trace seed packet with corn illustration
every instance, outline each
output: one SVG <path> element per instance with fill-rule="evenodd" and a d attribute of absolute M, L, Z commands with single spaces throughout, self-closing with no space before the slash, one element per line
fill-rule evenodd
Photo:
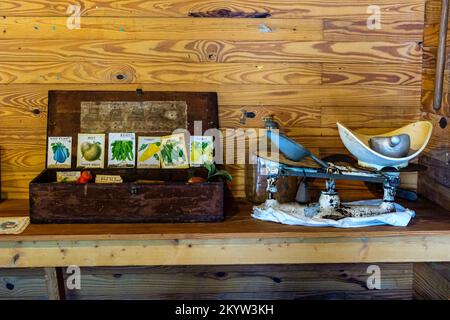
<path fill-rule="evenodd" d="M 71 163 L 72 141 L 72 137 L 48 137 L 47 164 L 47 168 L 71 168 Z"/>
<path fill-rule="evenodd" d="M 162 168 L 168 168 L 166 169 L 175 168 L 189 168 L 189 162 L 187 150 L 186 146 L 186 142 L 184 133 L 180 133 L 167 136 L 161 138 L 161 147 L 160 151 Z"/>
<path fill-rule="evenodd" d="M 135 142 L 135 133 L 109 133 L 108 138 L 109 139 L 108 146 L 108 167 L 113 168 L 134 168 L 135 164 L 135 151 L 136 147 Z"/>
<path fill-rule="evenodd" d="M 190 136 L 190 160 L 191 166 L 202 166 L 206 162 L 213 162 L 213 136 Z"/>
<path fill-rule="evenodd" d="M 78 134 L 77 162 L 77 167 L 81 168 L 104 168 L 104 160 L 105 138 L 105 134 Z"/>
<path fill-rule="evenodd" d="M 137 168 L 160 168 L 161 166 L 160 158 L 161 138 L 159 137 L 153 137 L 140 136 L 138 139 L 138 149 L 137 156 L 138 154 Z"/>

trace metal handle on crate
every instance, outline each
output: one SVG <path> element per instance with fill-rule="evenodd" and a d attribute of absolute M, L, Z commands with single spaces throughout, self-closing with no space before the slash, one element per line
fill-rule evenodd
<path fill-rule="evenodd" d="M 138 187 L 136 186 L 132 186 L 130 192 L 131 195 L 137 195 L 138 193 Z"/>

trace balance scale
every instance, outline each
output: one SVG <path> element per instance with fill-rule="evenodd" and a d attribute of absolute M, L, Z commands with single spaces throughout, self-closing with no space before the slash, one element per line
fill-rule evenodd
<path fill-rule="evenodd" d="M 396 212 L 395 198 L 400 182 L 400 172 L 417 172 L 426 169 L 423 165 L 409 164 L 409 160 L 417 156 L 425 147 L 431 135 L 432 126 L 430 122 L 422 121 L 385 134 L 383 136 L 393 136 L 406 132 L 411 136 L 411 150 L 404 158 L 390 158 L 371 150 L 368 146 L 369 136 L 355 134 L 340 124 L 338 125 L 341 138 L 348 149 L 358 159 L 343 155 L 332 156 L 324 159 L 319 159 L 303 146 L 287 137 L 272 130 L 267 131 L 267 136 L 279 150 L 283 157 L 264 154 L 257 154 L 260 169 L 259 173 L 267 178 L 267 190 L 268 198 L 264 203 L 256 207 L 261 210 L 278 208 L 285 211 L 301 211 L 306 216 L 311 217 L 337 220 L 348 217 L 366 217 Z M 274 198 L 277 191 L 276 183 L 279 178 L 284 176 L 290 176 L 303 177 L 303 184 L 306 178 L 318 179 L 325 179 L 325 190 L 321 192 L 318 202 L 303 205 L 298 203 L 291 203 L 281 204 Z M 382 185 L 383 197 L 381 203 L 376 205 L 368 205 L 341 203 L 339 195 L 335 187 L 335 180 L 351 180 Z M 415 193 L 401 190 L 410 200 Z M 305 165 L 305 158 L 310 158 L 314 165 Z M 305 186 L 300 185 L 298 196 Z M 344 165 L 332 163 L 344 163 Z"/>

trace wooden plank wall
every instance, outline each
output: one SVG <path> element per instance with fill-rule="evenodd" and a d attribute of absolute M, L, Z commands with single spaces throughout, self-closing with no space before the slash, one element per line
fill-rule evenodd
<path fill-rule="evenodd" d="M 440 13 L 440 1 L 436 0 L 427 0 L 426 7 L 426 21 L 424 35 L 423 79 L 422 104 L 421 110 L 423 119 L 432 121 L 434 125 L 433 135 L 427 148 L 421 157 L 420 162 L 430 167 L 426 172 L 420 175 L 419 182 L 419 191 L 427 197 L 447 209 L 450 209 L 450 123 L 450 108 L 449 104 L 450 90 L 449 72 L 450 54 L 450 35 L 447 40 L 447 52 L 446 57 L 443 101 L 439 111 L 434 111 L 433 106 L 434 82 L 436 62 L 436 53 L 438 41 Z"/>
<path fill-rule="evenodd" d="M 261 118 L 272 113 L 291 136 L 321 156 L 346 151 L 339 139 L 335 124 L 338 120 L 354 128 L 376 133 L 381 128 L 396 128 L 420 118 L 421 78 L 423 47 L 424 0 L 376 0 L 381 12 L 382 29 L 367 29 L 368 7 L 374 3 L 370 0 L 227 0 L 173 0 L 164 2 L 137 0 L 2 0 L 0 4 L 0 141 L 2 169 L 1 176 L 3 198 L 28 198 L 28 182 L 44 168 L 47 91 L 62 89 L 85 90 L 134 90 L 139 87 L 145 90 L 218 91 L 220 107 L 220 124 L 222 128 L 262 127 Z M 81 5 L 81 29 L 69 30 L 66 25 L 68 4 Z M 243 165 L 231 165 L 230 169 L 235 177 L 231 187 L 237 197 L 245 194 Z M 348 197 L 359 197 L 364 188 L 361 184 L 351 183 L 341 187 L 348 189 Z M 239 125 L 240 109 L 256 111 L 256 118 Z M 414 176 L 404 180 L 409 187 L 416 187 L 416 180 Z"/>
<path fill-rule="evenodd" d="M 21 269 L 0 269 L 0 300 L 6 300 L 10 299 L 15 300 L 21 299 L 28 300 L 48 300 L 49 298 L 44 268 L 23 268 Z"/>
<path fill-rule="evenodd" d="M 66 298 L 70 300 L 89 299 L 239 299 L 394 299 L 412 299 L 412 264 L 404 264 L 380 264 L 381 280 L 379 290 L 368 289 L 367 280 L 370 274 L 367 270 L 368 265 L 363 264 L 319 265 L 292 265 L 220 266 L 194 266 L 126 268 L 81 268 L 81 290 L 66 290 Z"/>
<path fill-rule="evenodd" d="M 368 289 L 367 280 L 373 271 L 368 271 L 368 264 L 279 265 L 191 266 L 120 267 L 81 268 L 81 289 L 68 289 L 66 283 L 69 276 L 64 268 L 57 268 L 63 277 L 59 278 L 61 289 L 65 288 L 65 294 L 60 295 L 61 299 L 75 300 L 86 299 L 237 299 L 403 299 L 413 299 L 413 263 L 384 263 L 379 265 L 381 278 L 379 289 Z M 46 287 L 45 273 L 43 268 L 25 269 L 0 269 L 0 300 L 9 299 L 49 299 L 51 290 Z"/>
<path fill-rule="evenodd" d="M 450 263 L 436 263 L 415 263 L 413 266 L 413 295 L 415 299 L 426 300 L 450 300 Z"/>

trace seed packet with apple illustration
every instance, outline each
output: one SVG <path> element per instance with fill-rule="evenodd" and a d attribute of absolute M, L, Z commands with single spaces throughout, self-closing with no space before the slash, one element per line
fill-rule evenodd
<path fill-rule="evenodd" d="M 135 133 L 109 133 L 108 152 L 108 167 L 113 168 L 135 168 L 135 151 L 136 147 L 135 138 Z"/>
<path fill-rule="evenodd" d="M 71 159 L 72 141 L 72 137 L 48 137 L 47 164 L 47 168 L 71 168 Z"/>
<path fill-rule="evenodd" d="M 137 168 L 160 168 L 161 166 L 160 159 L 161 137 L 153 137 L 140 136 L 138 139 L 138 155 Z"/>
<path fill-rule="evenodd" d="M 191 166 L 202 166 L 206 162 L 214 162 L 213 155 L 213 136 L 190 136 L 190 160 Z"/>
<path fill-rule="evenodd" d="M 77 160 L 77 167 L 82 168 L 104 168 L 104 161 L 105 139 L 105 134 L 78 134 Z"/>
<path fill-rule="evenodd" d="M 174 134 L 169 136 L 165 136 L 161 138 L 161 147 L 160 151 L 162 167 L 167 169 L 174 168 L 189 168 L 189 160 L 186 146 L 186 142 L 184 133 L 180 133 L 178 134 Z"/>

